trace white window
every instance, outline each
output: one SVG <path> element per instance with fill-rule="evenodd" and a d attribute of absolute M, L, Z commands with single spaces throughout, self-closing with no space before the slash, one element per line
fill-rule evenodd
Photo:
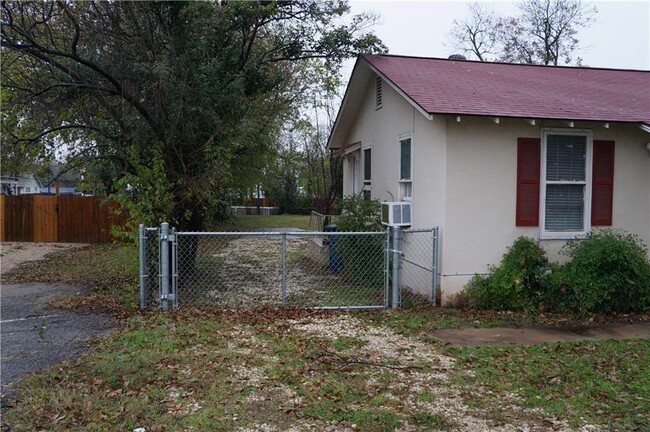
<path fill-rule="evenodd" d="M 590 131 L 547 129 L 542 133 L 541 206 L 541 238 L 554 238 L 558 239 L 573 238 L 590 230 L 591 186 L 592 137 Z"/>
<path fill-rule="evenodd" d="M 410 200 L 412 196 L 412 134 L 401 136 L 399 142 L 400 164 L 399 169 L 400 199 L 406 200 Z"/>

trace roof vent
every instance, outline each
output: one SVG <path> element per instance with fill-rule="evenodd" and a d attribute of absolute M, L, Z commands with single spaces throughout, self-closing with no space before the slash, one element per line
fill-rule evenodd
<path fill-rule="evenodd" d="M 449 56 L 448 59 L 453 60 L 459 60 L 464 61 L 462 60 L 467 60 L 467 58 L 461 54 L 453 54 Z"/>

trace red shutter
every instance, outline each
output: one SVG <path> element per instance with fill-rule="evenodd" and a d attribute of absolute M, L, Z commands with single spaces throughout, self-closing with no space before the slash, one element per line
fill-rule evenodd
<path fill-rule="evenodd" d="M 591 224 L 595 226 L 612 226 L 613 187 L 614 177 L 614 151 L 615 145 L 614 141 L 593 141 L 593 162 L 592 185 L 592 195 Z"/>
<path fill-rule="evenodd" d="M 538 226 L 539 222 L 539 203 L 540 181 L 540 138 L 518 138 L 517 157 L 517 189 L 516 212 L 516 226 Z"/>

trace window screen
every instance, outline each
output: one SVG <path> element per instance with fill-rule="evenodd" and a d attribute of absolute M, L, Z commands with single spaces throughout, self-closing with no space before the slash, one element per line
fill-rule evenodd
<path fill-rule="evenodd" d="M 546 181 L 585 181 L 586 140 L 586 136 L 556 135 L 547 135 L 547 152 Z"/>
<path fill-rule="evenodd" d="M 364 152 L 364 181 L 370 181 L 371 179 L 371 149 L 365 149 Z"/>
<path fill-rule="evenodd" d="M 584 230 L 585 191 L 586 185 L 586 157 L 587 137 L 583 135 L 558 135 L 548 134 L 546 140 L 546 178 L 545 215 L 545 230 L 558 232 L 565 231 L 572 232 Z"/>
<path fill-rule="evenodd" d="M 553 231 L 579 231 L 583 230 L 584 224 L 584 185 L 566 185 L 548 184 L 546 187 L 546 203 L 545 226 L 546 230 Z"/>
<path fill-rule="evenodd" d="M 412 139 L 408 138 L 400 141 L 400 180 L 411 180 L 411 140 Z"/>

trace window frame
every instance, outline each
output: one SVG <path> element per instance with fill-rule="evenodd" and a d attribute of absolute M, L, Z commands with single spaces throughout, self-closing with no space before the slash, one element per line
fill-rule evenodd
<path fill-rule="evenodd" d="M 540 210 L 539 221 L 540 239 L 544 240 L 549 239 L 554 239 L 563 240 L 584 237 L 591 229 L 592 181 L 593 155 L 593 132 L 590 130 L 582 129 L 542 128 L 540 155 Z M 585 155 L 585 181 L 549 181 L 546 179 L 547 175 L 547 141 L 548 135 L 584 136 L 586 138 Z M 583 225 L 582 230 L 576 231 L 552 231 L 546 229 L 546 190 L 548 184 L 567 185 L 583 185 Z"/>
<path fill-rule="evenodd" d="M 413 197 L 413 132 L 408 132 L 398 136 L 398 172 L 399 194 L 400 200 L 405 201 L 412 201 Z M 408 179 L 403 179 L 401 170 L 402 162 L 402 150 L 401 143 L 406 140 L 410 140 L 409 170 L 410 175 Z M 406 190 L 410 190 L 410 195 L 406 195 Z"/>

